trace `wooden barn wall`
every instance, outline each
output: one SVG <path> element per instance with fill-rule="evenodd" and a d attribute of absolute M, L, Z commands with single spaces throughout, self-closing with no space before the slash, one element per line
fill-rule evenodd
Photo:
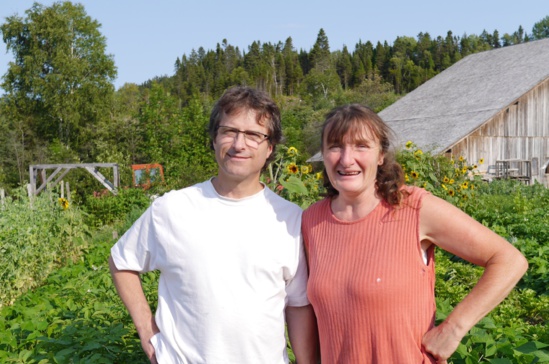
<path fill-rule="evenodd" d="M 478 163 L 480 159 L 484 159 L 484 164 L 480 166 L 481 171 L 487 169 L 488 165 L 494 165 L 497 159 L 522 159 L 531 160 L 538 157 L 537 169 L 532 171 L 533 178 L 543 183 L 544 175 L 539 169 L 549 158 L 549 78 L 503 110 L 497 115 L 460 142 L 452 147 L 452 156 L 457 157 L 462 156 L 466 157 L 470 164 Z M 536 163 L 532 163 L 533 170 Z"/>

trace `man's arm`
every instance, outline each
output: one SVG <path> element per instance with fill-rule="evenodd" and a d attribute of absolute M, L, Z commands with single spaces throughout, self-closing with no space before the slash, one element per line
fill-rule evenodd
<path fill-rule="evenodd" d="M 158 328 L 143 291 L 140 278 L 138 272 L 125 270 L 119 270 L 114 263 L 112 257 L 109 257 L 109 265 L 113 282 L 122 301 L 128 310 L 136 328 L 140 338 L 142 347 L 148 357 L 153 364 L 157 363 L 154 351 L 154 348 L 150 342 L 150 338 L 160 331 Z"/>
<path fill-rule="evenodd" d="M 315 314 L 311 305 L 301 307 L 296 307 L 288 306 L 285 311 L 288 334 L 292 348 L 298 364 L 318 364 L 319 349 L 318 334 Z"/>

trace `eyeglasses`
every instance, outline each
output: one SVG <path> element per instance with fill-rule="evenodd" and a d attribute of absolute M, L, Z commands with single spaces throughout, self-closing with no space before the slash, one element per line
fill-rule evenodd
<path fill-rule="evenodd" d="M 244 136 L 246 145 L 253 148 L 257 148 L 261 143 L 269 138 L 269 135 L 260 132 L 247 130 L 241 130 L 234 128 L 226 126 L 220 126 L 217 128 L 218 136 L 223 139 L 233 139 L 237 138 L 239 133 L 242 133 Z"/>

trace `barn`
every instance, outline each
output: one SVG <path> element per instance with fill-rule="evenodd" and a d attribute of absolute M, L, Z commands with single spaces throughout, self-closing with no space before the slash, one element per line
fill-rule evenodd
<path fill-rule="evenodd" d="M 535 181 L 548 185 L 549 165 L 549 38 L 469 55 L 380 112 L 380 116 L 392 127 L 401 143 L 411 140 L 421 148 L 440 154 L 456 157 L 463 156 L 472 164 L 484 158 L 485 163 L 480 166 L 482 172 L 489 172 L 494 175 L 521 179 L 528 183 Z"/>

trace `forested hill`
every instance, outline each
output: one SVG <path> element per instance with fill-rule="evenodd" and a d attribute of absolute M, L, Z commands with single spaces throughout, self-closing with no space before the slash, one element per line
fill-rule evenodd
<path fill-rule="evenodd" d="M 274 95 L 307 95 L 315 97 L 359 87 L 365 79 L 379 76 L 381 81 L 391 84 L 397 94 L 407 93 L 469 54 L 512 45 L 546 37 L 549 21 L 548 17 L 535 26 L 530 35 L 521 26 L 512 34 L 500 35 L 497 29 L 490 33 L 485 30 L 479 35 L 455 35 L 450 30 L 446 35 L 433 37 L 428 33 L 419 33 L 417 37 L 405 36 L 397 37 L 392 43 L 360 41 L 351 50 L 346 46 L 339 50 L 330 49 L 328 35 L 321 28 L 311 51 L 295 50 L 290 37 L 275 44 L 255 41 L 245 51 L 233 46 L 225 39 L 212 50 L 207 51 L 202 47 L 175 60 L 175 73 L 172 77 L 158 78 L 154 80 L 163 84 L 183 100 L 198 92 L 217 96 L 231 84 L 249 84 L 266 90 Z"/>
<path fill-rule="evenodd" d="M 549 15 L 540 20 L 528 34 L 521 26 L 512 34 L 499 35 L 498 31 L 458 36 L 449 31 L 445 37 L 421 33 L 416 36 L 402 36 L 392 41 L 374 44 L 369 41 L 358 41 L 353 49 L 331 50 L 327 34 L 321 28 L 311 50 L 295 49 L 291 37 L 276 44 L 255 42 L 242 51 L 224 40 L 213 49 L 200 48 L 173 61 L 175 74 L 150 80 L 141 85 L 127 84 L 115 91 L 116 68 L 113 56 L 106 53 L 106 38 L 100 33 L 100 22 L 88 16 L 83 5 L 63 0 L 46 6 L 36 3 L 21 16 L 9 16 L 0 26 L 3 41 L 14 60 L 1 80 L 4 93 L 0 98 L 0 189 L 11 190 L 29 182 L 29 165 L 64 163 L 119 163 L 121 186 L 131 185 L 131 164 L 157 162 L 164 166 L 167 186 L 176 188 L 203 180 L 217 171 L 205 129 L 212 104 L 228 86 L 240 84 L 254 86 L 270 93 L 281 107 L 285 145 L 296 147 L 303 161 L 319 149 L 318 124 L 328 110 L 336 105 L 353 102 L 365 104 L 378 111 L 469 54 L 549 37 Z M 86 174 L 71 172 L 64 178 L 74 183 L 76 195 L 84 198 L 100 186 Z"/>

